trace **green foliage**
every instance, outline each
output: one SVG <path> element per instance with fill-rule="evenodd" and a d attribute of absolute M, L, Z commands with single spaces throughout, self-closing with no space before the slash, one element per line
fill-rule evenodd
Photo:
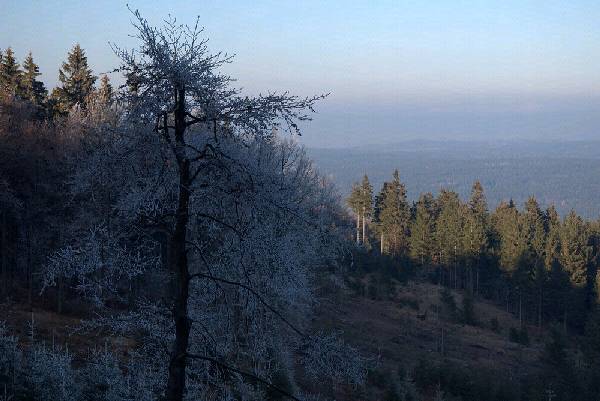
<path fill-rule="evenodd" d="M 20 95 L 20 84 L 22 72 L 13 52 L 12 48 L 8 47 L 0 61 L 0 91 L 6 94 L 13 95 Z"/>
<path fill-rule="evenodd" d="M 439 256 L 439 262 L 444 265 L 449 266 L 458 263 L 458 255 L 462 254 L 462 241 L 461 241 L 463 226 L 464 211 L 462 207 L 457 193 L 450 191 L 442 190 L 437 200 L 437 206 L 439 210 L 439 214 L 436 223 L 436 252 Z"/>
<path fill-rule="evenodd" d="M 387 183 L 384 187 L 383 194 L 381 195 L 382 203 L 379 215 L 379 227 L 380 231 L 383 235 L 383 247 L 384 253 L 389 253 L 393 255 L 404 255 L 408 253 L 409 243 L 410 209 L 407 200 L 405 186 L 401 181 L 397 169 L 394 173 L 392 182 Z"/>
<path fill-rule="evenodd" d="M 577 287 L 581 287 L 586 284 L 587 272 L 588 252 L 586 227 L 581 217 L 577 216 L 572 210 L 565 219 L 562 227 L 560 239 L 561 247 L 560 259 L 562 264 L 569 275 L 571 283 Z"/>
<path fill-rule="evenodd" d="M 77 43 L 69 53 L 67 61 L 63 63 L 59 73 L 59 80 L 61 85 L 53 91 L 52 96 L 55 100 L 57 109 L 60 113 L 64 114 L 68 113 L 73 106 L 78 105 L 83 108 L 86 108 L 88 97 L 93 91 L 96 79 L 88 65 L 87 58 L 84 51 Z"/>
<path fill-rule="evenodd" d="M 25 60 L 23 64 L 23 71 L 21 79 L 21 93 L 22 97 L 28 100 L 32 103 L 38 106 L 42 106 L 47 95 L 47 91 L 43 83 L 37 79 L 41 74 L 38 66 L 34 61 L 31 52 L 30 52 Z"/>
<path fill-rule="evenodd" d="M 434 205 L 434 200 L 432 194 L 428 193 L 421 196 L 416 205 L 416 215 L 410 229 L 411 234 L 409 239 L 410 245 L 410 256 L 422 266 L 431 263 L 432 257 L 435 248 L 434 239 L 435 232 Z"/>

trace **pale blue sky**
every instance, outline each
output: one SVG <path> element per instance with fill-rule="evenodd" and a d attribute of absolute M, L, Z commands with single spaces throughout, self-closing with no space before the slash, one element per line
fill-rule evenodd
<path fill-rule="evenodd" d="M 183 22 L 193 22 L 195 15 L 199 15 L 209 37 L 211 49 L 236 53 L 236 63 L 227 69 L 250 92 L 287 89 L 302 95 L 331 92 L 312 124 L 305 129 L 305 143 L 312 146 L 328 146 L 392 142 L 410 138 L 552 138 L 561 139 L 600 138 L 600 43 L 600 2 L 594 1 L 358 1 L 152 1 L 128 2 L 154 24 L 170 13 Z M 107 42 L 132 46 L 130 16 L 123 1 L 26 1 L 0 0 L 0 49 L 11 45 L 21 59 L 30 49 L 40 65 L 47 86 L 55 85 L 60 64 L 73 44 L 78 41 L 86 50 L 90 62 L 96 72 L 108 71 L 118 63 Z"/>

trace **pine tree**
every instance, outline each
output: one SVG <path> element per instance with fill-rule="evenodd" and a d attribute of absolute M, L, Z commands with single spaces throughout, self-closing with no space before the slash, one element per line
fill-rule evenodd
<path fill-rule="evenodd" d="M 23 64 L 23 72 L 21 81 L 22 85 L 22 96 L 34 104 L 40 106 L 42 105 L 47 94 L 47 91 L 43 83 L 36 78 L 42 74 L 40 74 L 38 65 L 34 61 L 31 52 L 30 52 L 25 60 Z"/>
<path fill-rule="evenodd" d="M 462 245 L 463 215 L 464 211 L 457 193 L 452 191 L 442 190 L 439 195 L 437 201 L 439 210 L 439 214 L 435 223 L 436 229 L 436 251 L 439 263 L 450 271 L 450 280 L 456 289 L 458 283 L 457 276 L 457 267 L 459 262 L 458 258 L 462 253 Z M 441 281 L 444 281 L 442 277 Z"/>
<path fill-rule="evenodd" d="M 492 217 L 492 224 L 499 237 L 499 243 L 496 250 L 499 254 L 500 258 L 500 265 L 504 272 L 511 276 L 516 272 L 521 257 L 527 249 L 526 237 L 522 228 L 522 220 L 519 212 L 511 199 L 510 203 L 502 202 L 496 209 Z"/>
<path fill-rule="evenodd" d="M 589 250 L 587 244 L 588 240 L 585 223 L 574 211 L 571 211 L 564 220 L 561 230 L 560 240 L 561 244 L 560 257 L 560 262 L 564 270 L 568 275 L 571 288 L 567 286 L 564 290 L 567 294 L 563 322 L 564 326 L 571 325 L 580 325 L 584 319 L 585 315 L 585 303 L 588 272 L 588 262 Z"/>
<path fill-rule="evenodd" d="M 407 254 L 409 247 L 408 239 L 410 222 L 410 208 L 407 199 L 405 186 L 400 180 L 399 172 L 396 170 L 393 175 L 393 180 L 385 188 L 385 194 L 383 197 L 383 206 L 380 215 L 381 225 L 381 229 L 384 234 L 384 244 L 383 248 L 388 252 L 394 255 L 403 255 Z"/>
<path fill-rule="evenodd" d="M 560 240 L 561 222 L 558 213 L 553 204 L 547 208 L 544 214 L 544 223 L 546 235 L 546 239 L 544 255 L 544 263 L 547 271 L 551 270 L 553 262 L 560 258 Z"/>
<path fill-rule="evenodd" d="M 362 195 L 361 186 L 356 182 L 353 186 L 350 196 L 347 199 L 347 203 L 350 208 L 354 213 L 356 217 L 356 241 L 357 245 L 360 245 L 361 241 L 360 233 L 361 229 L 361 216 L 362 212 L 361 199 L 361 193 Z"/>
<path fill-rule="evenodd" d="M 384 182 L 383 186 L 378 195 L 375 196 L 374 204 L 373 219 L 374 224 L 377 231 L 379 235 L 380 241 L 380 253 L 383 254 L 385 253 L 384 246 L 384 239 L 385 234 L 381 222 L 381 213 L 384 207 L 384 201 L 387 191 L 388 182 Z"/>
<path fill-rule="evenodd" d="M 527 239 L 527 245 L 530 251 L 534 253 L 538 257 L 543 259 L 545 251 L 545 239 L 544 218 L 543 214 L 535 197 L 530 196 L 525 205 L 525 211 L 523 215 L 523 225 Z"/>
<path fill-rule="evenodd" d="M 68 113 L 71 108 L 76 105 L 85 108 L 88 96 L 92 93 L 96 79 L 88 65 L 87 58 L 84 51 L 77 43 L 68 55 L 67 61 L 62 64 L 62 68 L 59 71 L 59 80 L 61 84 L 53 94 L 56 100 L 58 111 L 63 114 Z"/>
<path fill-rule="evenodd" d="M 485 224 L 486 222 L 488 211 L 487 207 L 487 203 L 483 187 L 478 179 L 473 185 L 469 202 L 469 207 L 474 215 L 479 219 Z"/>
<path fill-rule="evenodd" d="M 368 241 L 367 230 L 367 225 L 366 221 L 372 217 L 373 213 L 373 190 L 367 175 L 364 175 L 360 188 L 360 198 L 359 205 L 362 215 L 362 243 L 367 245 Z"/>
<path fill-rule="evenodd" d="M 0 63 L 0 91 L 6 94 L 13 95 L 20 95 L 20 81 L 22 72 L 19 65 L 14 56 L 14 51 L 10 47 L 6 49 L 5 54 Z"/>
<path fill-rule="evenodd" d="M 410 254 L 413 259 L 419 262 L 422 266 L 431 262 L 432 253 L 435 247 L 434 242 L 435 238 L 434 215 L 433 207 L 434 201 L 432 193 L 427 193 L 422 195 L 416 205 L 416 215 L 410 230 L 411 234 L 410 239 Z"/>
<path fill-rule="evenodd" d="M 546 236 L 546 231 L 544 225 L 544 216 L 535 197 L 530 196 L 525 205 L 525 210 L 522 216 L 522 225 L 525 233 L 527 244 L 527 264 L 523 272 L 529 282 L 527 284 L 533 285 L 535 295 L 530 293 L 531 297 L 535 296 L 535 307 L 537 310 L 537 316 L 538 324 L 541 328 L 543 317 L 543 304 L 544 290 L 547 278 L 547 272 L 545 268 Z"/>
<path fill-rule="evenodd" d="M 573 286 L 581 288 L 585 286 L 587 281 L 587 271 L 588 253 L 586 227 L 582 219 L 572 210 L 567 216 L 564 221 L 561 232 L 561 245 L 560 260 L 564 268 L 569 274 L 571 282 Z"/>
<path fill-rule="evenodd" d="M 468 269 L 469 289 L 471 294 L 477 285 L 478 288 L 479 276 L 479 270 L 482 256 L 488 245 L 488 220 L 487 203 L 483 189 L 479 181 L 476 181 L 473 186 L 467 212 L 465 213 L 465 217 L 463 235 L 463 245 Z"/>
<path fill-rule="evenodd" d="M 97 92 L 99 99 L 102 103 L 108 103 L 112 100 L 113 96 L 113 89 L 111 83 L 110 85 L 110 80 L 105 73 L 101 78 L 99 87 Z"/>

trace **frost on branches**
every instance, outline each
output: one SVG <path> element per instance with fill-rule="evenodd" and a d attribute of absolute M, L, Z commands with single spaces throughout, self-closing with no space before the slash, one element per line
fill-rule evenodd
<path fill-rule="evenodd" d="M 247 97 L 233 86 L 233 79 L 218 70 L 233 59 L 226 54 L 210 54 L 198 26 L 189 28 L 169 19 L 162 28 L 155 28 L 134 11 L 139 49 L 129 51 L 113 46 L 128 82 L 116 103 L 100 114 L 93 109 L 75 116 L 83 126 L 94 126 L 82 140 L 82 151 L 70 185 L 73 199 L 83 206 L 69 240 L 48 259 L 44 283 L 48 288 L 63 282 L 97 307 L 98 318 L 83 327 L 136 340 L 130 363 L 144 372 L 143 377 L 128 373 L 128 380 L 136 383 L 136 393 L 168 400 L 259 400 L 271 395 L 300 400 L 294 378 L 300 360 L 309 376 L 360 385 L 365 379 L 364 361 L 334 335 L 310 334 L 309 323 L 313 301 L 312 284 L 315 270 L 338 257 L 344 242 L 335 227 L 340 205 L 331 184 L 319 176 L 299 145 L 284 136 L 299 134 L 298 123 L 308 119 L 315 103 L 324 96 L 300 98 L 284 93 Z M 92 371 L 113 372 L 120 363 L 102 354 Z M 115 387 L 123 386 L 116 378 Z"/>

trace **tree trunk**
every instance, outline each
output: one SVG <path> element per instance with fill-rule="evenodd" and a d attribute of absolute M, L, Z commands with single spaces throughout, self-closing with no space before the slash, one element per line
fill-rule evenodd
<path fill-rule="evenodd" d="M 184 136 L 186 128 L 185 114 L 186 110 L 185 101 L 185 92 L 184 88 L 177 88 L 176 93 L 175 122 L 175 151 L 178 165 L 179 181 L 179 191 L 174 233 L 169 239 L 170 255 L 168 262 L 168 267 L 174 276 L 173 291 L 173 315 L 175 330 L 175 338 L 170 359 L 168 380 L 165 398 L 169 401 L 183 401 L 186 385 L 186 371 L 187 363 L 186 356 L 188 349 L 191 321 L 188 315 L 189 279 L 188 261 L 186 247 L 189 216 L 190 187 L 191 183 L 190 162 L 185 153 L 185 140 Z"/>
<path fill-rule="evenodd" d="M 542 309 L 543 299 L 543 295 L 542 291 L 540 291 L 538 299 L 538 325 L 541 330 L 542 324 Z"/>
<path fill-rule="evenodd" d="M 360 243 L 360 216 L 361 215 L 357 214 L 356 219 L 356 244 L 359 245 Z"/>
<path fill-rule="evenodd" d="M 383 256 L 384 252 L 384 234 L 382 230 L 381 236 L 380 251 L 380 252 Z"/>
<path fill-rule="evenodd" d="M 1 264 L 2 298 L 8 297 L 8 255 L 7 232 L 7 225 L 6 210 L 1 211 L 1 239 L 0 237 L 1 245 L 0 251 L 1 259 Z"/>
<path fill-rule="evenodd" d="M 519 291 L 519 324 L 521 329 L 523 325 L 522 312 L 522 294 L 520 290 Z"/>
<path fill-rule="evenodd" d="M 366 209 L 367 208 L 363 207 L 362 226 L 362 240 L 363 244 L 365 244 L 366 232 L 366 218 L 365 220 Z"/>

